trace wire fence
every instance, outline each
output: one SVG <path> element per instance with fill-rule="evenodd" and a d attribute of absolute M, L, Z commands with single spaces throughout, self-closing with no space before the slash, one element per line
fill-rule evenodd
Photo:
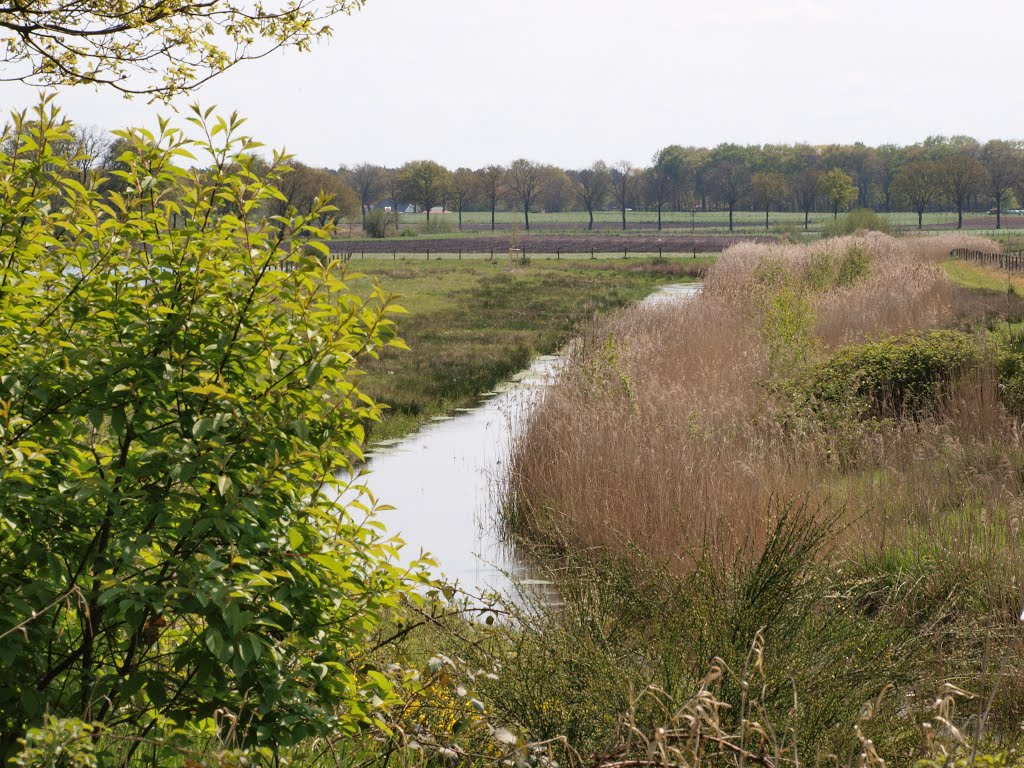
<path fill-rule="evenodd" d="M 952 258 L 968 261 L 992 268 L 1009 271 L 1018 272 L 1024 271 L 1024 251 L 1013 251 L 1006 253 L 998 253 L 962 248 L 957 248 L 949 252 Z"/>
<path fill-rule="evenodd" d="M 479 258 L 498 260 L 513 258 L 523 260 L 546 258 L 554 259 L 569 258 L 577 259 L 582 258 L 666 258 L 670 257 L 695 259 L 708 254 L 705 250 L 694 248 L 683 250 L 652 246 L 645 247 L 625 247 L 613 250 L 581 247 L 577 248 L 535 249 L 520 247 L 512 252 L 508 249 L 433 249 L 425 247 L 385 250 L 381 249 L 371 250 L 332 248 L 332 254 L 345 260 L 366 258 L 381 259 L 414 259 L 425 260 Z"/>

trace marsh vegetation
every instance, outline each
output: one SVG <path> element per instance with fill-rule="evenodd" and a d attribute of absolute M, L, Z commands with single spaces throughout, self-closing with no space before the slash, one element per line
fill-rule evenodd
<path fill-rule="evenodd" d="M 541 735 L 576 728 L 581 743 L 601 754 L 622 743 L 615 713 L 626 711 L 655 731 L 658 714 L 639 705 L 649 687 L 676 702 L 707 689 L 709 664 L 716 677 L 719 725 L 780 762 L 816 761 L 831 753 L 841 762 L 871 759 L 871 749 L 900 765 L 927 754 L 943 725 L 931 707 L 955 689 L 970 728 L 957 733 L 972 749 L 1011 750 L 1020 738 L 1023 658 L 1018 625 L 1022 601 L 1020 331 L 1021 301 L 1012 294 L 966 290 L 949 280 L 942 265 L 962 238 L 898 239 L 874 234 L 830 239 L 807 246 L 736 245 L 710 269 L 701 298 L 682 306 L 621 313 L 590 328 L 558 385 L 550 390 L 515 451 L 508 531 L 562 585 L 565 607 L 529 624 L 507 680 L 528 679 L 572 713 L 556 725 L 529 715 L 530 685 L 506 682 L 498 701 L 516 699 L 515 711 Z M 545 641 L 560 635 L 556 654 Z"/>

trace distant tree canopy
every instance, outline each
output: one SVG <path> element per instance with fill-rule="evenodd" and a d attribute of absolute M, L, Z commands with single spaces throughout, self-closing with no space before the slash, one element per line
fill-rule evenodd
<path fill-rule="evenodd" d="M 818 193 L 827 200 L 835 218 L 840 209 L 845 209 L 857 200 L 858 190 L 851 177 L 839 168 L 834 168 L 820 175 L 818 182 Z"/>
<path fill-rule="evenodd" d="M 197 86 L 239 62 L 262 57 L 281 46 L 307 50 L 312 43 L 332 34 L 326 19 L 362 7 L 364 0 L 271 0 L 266 3 L 238 3 L 225 0 L 57 0 L 53 2 L 17 2 L 0 4 L 0 47 L 2 51 L 0 78 L 45 86 L 87 83 L 106 85 L 127 94 L 144 94 L 165 98 Z"/>
<path fill-rule="evenodd" d="M 452 200 L 455 210 L 491 211 L 494 228 L 494 213 L 501 209 L 522 211 L 528 229 L 530 212 L 575 211 L 588 213 L 592 229 L 594 211 L 615 209 L 624 217 L 627 208 L 655 211 L 659 228 L 663 211 L 722 210 L 732 215 L 738 210 L 758 210 L 769 215 L 773 211 L 803 212 L 807 227 L 812 211 L 839 212 L 853 206 L 885 211 L 904 210 L 923 214 L 929 210 L 950 209 L 963 211 L 985 211 L 994 206 L 998 225 L 1002 225 L 1001 213 L 1024 199 L 1024 142 L 996 140 L 983 144 L 967 136 L 934 136 L 913 145 L 762 145 L 721 144 L 713 148 L 670 145 L 655 153 L 647 168 L 627 163 L 629 173 L 622 173 L 623 163 L 611 165 L 600 159 L 584 169 L 563 169 L 521 158 L 506 166 L 494 164 L 474 170 L 475 182 L 471 189 L 464 171 L 456 196 L 449 188 L 436 200 Z M 381 184 L 375 187 L 377 203 L 396 201 L 422 206 L 409 185 Z M 907 186 L 915 172 L 917 191 L 912 194 Z M 436 163 L 432 173 L 444 176 L 446 169 Z M 393 171 L 406 176 L 413 163 Z M 920 163 L 931 163 L 929 172 L 922 176 Z"/>
<path fill-rule="evenodd" d="M 427 223 L 429 224 L 431 210 L 444 202 L 449 191 L 450 174 L 448 170 L 434 161 L 424 160 L 410 162 L 404 166 L 400 174 L 400 188 L 405 199 L 415 204 L 426 212 Z"/>
<path fill-rule="evenodd" d="M 669 145 L 655 154 L 647 168 L 621 162 L 612 167 L 600 160 L 583 169 L 564 169 L 521 158 L 509 165 L 492 164 L 479 169 L 461 168 L 451 171 L 435 161 L 421 159 L 393 169 L 367 162 L 334 170 L 293 162 L 296 171 L 278 184 L 286 199 L 277 206 L 281 213 L 289 203 L 302 213 L 317 195 L 333 195 L 334 217 L 351 220 L 377 207 L 397 212 L 410 204 L 426 212 L 443 205 L 456 212 L 490 211 L 493 229 L 497 210 L 520 210 L 528 227 L 530 212 L 584 211 L 593 227 L 594 212 L 613 209 L 626 219 L 627 209 L 655 211 L 660 229 L 663 211 L 718 210 L 731 213 L 760 210 L 768 227 L 772 211 L 804 212 L 805 228 L 813 211 L 838 212 L 856 206 L 886 211 L 914 211 L 920 226 L 925 212 L 940 210 L 957 210 L 960 227 L 966 212 L 994 210 L 997 228 L 1003 226 L 1002 214 L 1024 202 L 1024 142 L 995 140 L 983 144 L 963 136 L 949 138 L 937 137 L 906 147 L 779 145 L 749 146 L 726 144 L 710 149 Z M 78 170 L 83 183 L 93 174 L 104 175 L 106 190 L 118 190 L 118 157 L 124 150 L 123 141 L 94 126 L 73 128 L 71 139 L 52 149 Z"/>

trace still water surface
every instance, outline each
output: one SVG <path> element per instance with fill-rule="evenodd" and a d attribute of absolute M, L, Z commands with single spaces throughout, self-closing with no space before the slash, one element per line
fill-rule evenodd
<path fill-rule="evenodd" d="M 370 457 L 364 481 L 380 501 L 396 508 L 379 514 L 389 532 L 400 536 L 406 542 L 405 559 L 412 559 L 425 550 L 439 563 L 441 572 L 472 593 L 481 589 L 510 591 L 511 581 L 526 578 L 528 573 L 511 548 L 501 540 L 499 515 L 512 443 L 524 427 L 530 412 L 555 380 L 564 361 L 560 356 L 536 357 L 531 366 L 485 397 L 477 407 L 431 423 L 409 437 L 376 448 Z M 700 284 L 666 285 L 641 302 L 649 306 L 691 298 L 702 289 Z"/>

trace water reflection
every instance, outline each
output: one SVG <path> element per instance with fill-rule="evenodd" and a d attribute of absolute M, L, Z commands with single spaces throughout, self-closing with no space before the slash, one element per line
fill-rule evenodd
<path fill-rule="evenodd" d="M 364 480 L 381 502 L 396 508 L 380 515 L 389 532 L 400 535 L 407 544 L 403 554 L 408 560 L 428 551 L 439 563 L 441 572 L 471 592 L 482 589 L 513 592 L 509 577 L 517 581 L 529 577 L 525 566 L 500 536 L 499 515 L 511 444 L 525 424 L 530 411 L 543 395 L 544 389 L 556 380 L 563 358 L 556 356 L 536 357 L 531 366 L 485 398 L 479 406 L 447 419 L 435 421 L 411 436 L 376 448 L 368 463 L 369 476 Z M 693 297 L 701 288 L 697 284 L 666 286 L 643 301 L 646 306 Z"/>

